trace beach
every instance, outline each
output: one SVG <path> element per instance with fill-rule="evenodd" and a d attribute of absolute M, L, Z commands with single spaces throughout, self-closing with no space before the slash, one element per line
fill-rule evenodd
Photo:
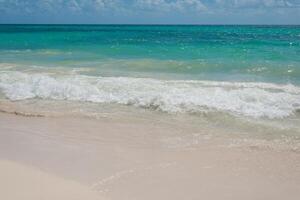
<path fill-rule="evenodd" d="M 76 199 L 135 200 L 176 200 L 223 199 L 234 200 L 247 199 L 251 200 L 282 199 L 295 200 L 300 199 L 300 27 L 296 25 L 279 26 L 267 25 L 82 25 L 4 25 L 0 26 L 0 199 L 11 200 L 22 199 L 26 200 L 57 199 L 72 200 Z"/>
<path fill-rule="evenodd" d="M 69 118 L 55 117 L 29 117 L 1 113 L 0 118 L 0 149 L 0 184 L 2 189 L 1 198 L 12 199 L 57 199 L 201 199 L 298 199 L 300 194 L 300 155 L 298 150 L 273 148 L 261 146 L 245 145 L 239 146 L 229 145 L 225 138 L 210 139 L 203 137 L 202 142 L 191 144 L 186 143 L 191 130 L 162 123 L 145 121 L 136 123 L 132 121 L 108 118 L 98 119 L 69 117 Z"/>

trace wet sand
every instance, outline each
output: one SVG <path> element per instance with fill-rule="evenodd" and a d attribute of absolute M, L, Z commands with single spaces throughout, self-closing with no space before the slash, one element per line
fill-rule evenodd
<path fill-rule="evenodd" d="M 162 199 L 180 200 L 185 199 L 247 199 L 251 200 L 282 199 L 296 200 L 300 198 L 300 154 L 298 150 L 252 146 L 246 144 L 233 146 L 224 138 L 211 138 L 205 134 L 208 130 L 204 129 L 199 132 L 191 128 L 143 120 L 123 120 L 111 118 L 94 119 L 81 117 L 27 117 L 1 113 L 0 118 L 0 189 L 0 199 L 12 200 L 21 198 L 25 200 L 56 199 L 72 200 L 77 199 L 145 200 Z"/>

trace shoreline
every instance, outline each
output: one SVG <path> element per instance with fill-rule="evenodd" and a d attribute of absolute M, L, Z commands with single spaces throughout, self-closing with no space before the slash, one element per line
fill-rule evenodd
<path fill-rule="evenodd" d="M 201 198 L 220 199 L 298 199 L 300 195 L 300 155 L 298 151 L 276 148 L 258 148 L 247 144 L 235 146 L 227 143 L 226 138 L 210 137 L 205 133 L 208 129 L 202 129 L 201 137 L 196 136 L 195 129 L 156 122 L 133 120 L 124 121 L 117 118 L 106 118 L 96 119 L 77 117 L 29 117 L 0 113 L 0 178 L 1 188 L 7 185 L 6 196 L 0 193 L 0 198 L 11 199 L 16 199 L 12 191 L 18 195 L 29 194 L 28 200 L 40 199 L 33 196 L 37 192 L 44 198 L 48 200 L 55 189 L 47 187 L 57 183 L 63 185 L 69 193 L 60 192 L 56 193 L 64 199 L 75 199 L 67 195 L 82 194 L 85 199 L 110 199 L 114 200 L 139 199 L 197 199 Z M 23 185 L 19 181 L 18 173 L 24 174 L 26 189 L 22 191 Z M 35 184 L 41 184 L 40 189 L 36 192 Z M 48 177 L 42 179 L 37 177 Z M 8 180 L 12 184 L 7 184 Z"/>

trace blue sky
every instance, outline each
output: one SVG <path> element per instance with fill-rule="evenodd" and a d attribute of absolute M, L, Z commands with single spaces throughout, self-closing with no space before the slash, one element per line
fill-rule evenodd
<path fill-rule="evenodd" d="M 0 23 L 108 23 L 153 24 L 300 24 L 300 0 L 0 0 Z"/>

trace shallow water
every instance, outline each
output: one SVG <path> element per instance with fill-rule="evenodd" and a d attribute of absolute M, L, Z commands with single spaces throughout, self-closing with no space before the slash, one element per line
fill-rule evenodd
<path fill-rule="evenodd" d="M 300 59 L 300 26 L 294 26 L 122 26 L 114 25 L 110 26 L 56 25 L 0 25 L 0 57 L 1 63 L 19 64 L 25 67 L 32 66 L 42 66 L 50 68 L 62 67 L 73 68 L 90 68 L 94 70 L 89 75 L 125 76 L 154 77 L 189 79 L 235 81 L 255 81 L 285 83 L 299 83 L 300 69 L 299 65 Z"/>
<path fill-rule="evenodd" d="M 297 135 L 299 131 L 300 87 L 300 26 L 125 26 L 111 25 L 103 26 L 89 25 L 0 25 L 0 88 L 1 106 L 5 108 L 4 102 L 13 102 L 18 105 L 15 109 L 28 101 L 41 102 L 48 111 L 58 102 L 71 105 L 75 104 L 80 107 L 69 106 L 76 111 L 81 110 L 81 113 L 97 115 L 108 106 L 123 106 L 136 109 L 146 110 L 162 113 L 169 117 L 180 116 L 187 119 L 191 116 L 196 121 L 207 120 L 214 124 L 219 122 L 243 129 L 254 130 L 257 126 L 270 127 L 273 132 L 283 129 L 293 135 Z M 51 106 L 47 103 L 42 102 L 52 102 Z M 87 104 L 93 104 L 92 108 Z"/>

